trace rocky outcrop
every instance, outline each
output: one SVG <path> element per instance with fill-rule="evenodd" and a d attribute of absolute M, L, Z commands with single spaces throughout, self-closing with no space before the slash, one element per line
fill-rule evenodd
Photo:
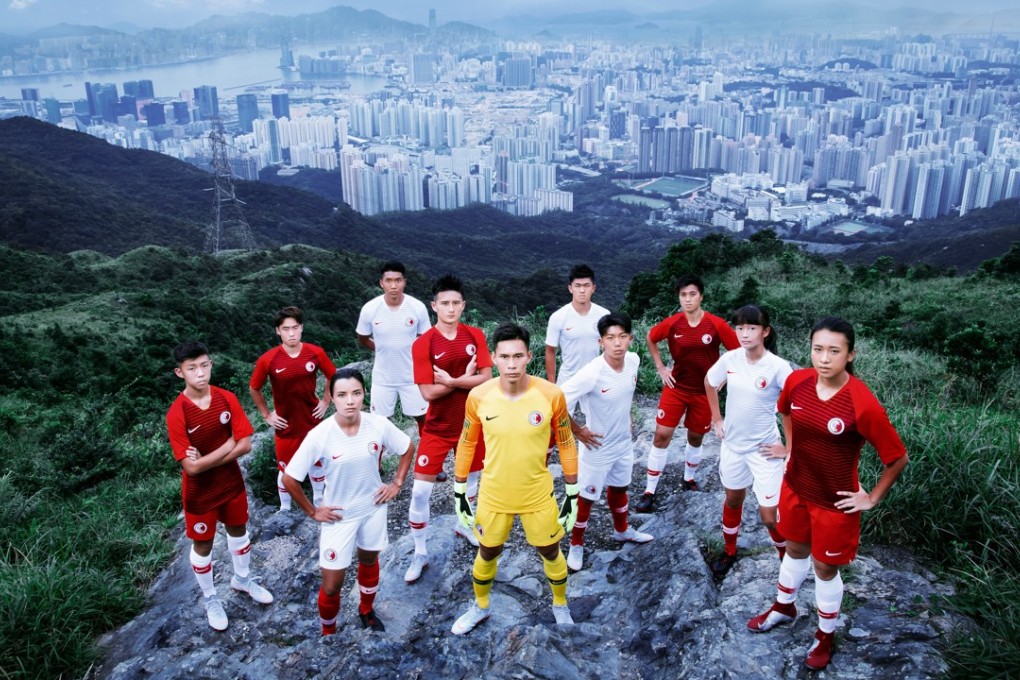
<path fill-rule="evenodd" d="M 150 609 L 100 641 L 107 660 L 88 675 L 98 678 L 332 678 L 355 674 L 360 678 L 752 678 L 799 677 L 806 674 L 802 662 L 816 625 L 812 579 L 807 580 L 798 600 L 801 614 L 794 624 L 761 635 L 748 632 L 745 622 L 773 602 L 779 563 L 750 494 L 744 511 L 739 560 L 723 581 L 715 582 L 705 562 L 705 552 L 719 549 L 722 494 L 715 468 L 718 445 L 711 437 L 706 438 L 703 492 L 679 491 L 682 430 L 670 448 L 670 464 L 660 485 L 661 509 L 655 516 L 631 515 L 635 525 L 657 537 L 651 544 L 620 546 L 613 541 L 611 519 L 604 503 L 593 508 L 583 569 L 570 577 L 568 593 L 575 626 L 554 626 L 550 596 L 539 558 L 516 528 L 504 553 L 492 598 L 492 617 L 466 637 L 452 637 L 449 627 L 472 600 L 470 570 L 475 550 L 454 534 L 450 483 L 436 486 L 430 530 L 430 565 L 420 582 L 407 586 L 402 577 L 413 550 L 406 522 L 408 487 L 389 510 L 391 547 L 381 555 L 381 581 L 376 607 L 386 633 L 361 630 L 356 611 L 357 589 L 352 569 L 345 582 L 338 635 L 320 638 L 316 599 L 320 576 L 317 564 L 318 527 L 298 511 L 283 514 L 258 503 L 252 507 L 253 568 L 277 600 L 266 608 L 229 589 L 230 561 L 221 536 L 214 551 L 217 586 L 231 621 L 228 630 L 219 634 L 207 626 L 187 557 L 187 539 L 180 537 L 180 555 L 150 587 Z M 902 551 L 868 547 L 845 573 L 846 591 L 834 662 L 818 677 L 910 679 L 940 677 L 948 669 L 940 650 L 940 637 L 965 621 L 937 606 L 952 590 Z M 643 490 L 644 465 L 652 424 L 645 422 L 635 445 L 634 494 Z"/>

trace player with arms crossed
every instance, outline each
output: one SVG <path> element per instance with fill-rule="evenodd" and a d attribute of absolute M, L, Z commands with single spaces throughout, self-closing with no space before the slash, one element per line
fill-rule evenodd
<path fill-rule="evenodd" d="M 327 380 L 335 373 L 336 368 L 323 349 L 310 343 L 302 342 L 303 325 L 301 309 L 290 305 L 276 312 L 275 331 L 281 341 L 281 345 L 264 353 L 257 362 L 250 380 L 249 389 L 253 402 L 267 424 L 273 428 L 276 458 L 279 469 L 277 482 L 282 512 L 291 509 L 291 496 L 283 485 L 283 472 L 307 433 L 321 421 L 328 409 L 329 399 L 325 394 L 321 400 L 317 395 L 317 373 L 321 372 Z M 324 473 L 321 467 L 312 472 L 311 479 L 314 503 L 318 504 L 321 498 Z M 273 410 L 269 409 L 261 390 L 269 379 L 273 401 Z"/>
<path fill-rule="evenodd" d="M 417 452 L 411 498 L 408 514 L 415 551 L 405 575 L 405 582 L 412 583 L 417 581 L 428 564 L 427 527 L 430 515 L 429 502 L 434 485 L 450 450 L 455 449 L 463 426 L 465 404 L 469 390 L 492 378 L 492 364 L 483 331 L 459 322 L 465 307 L 462 281 L 449 273 L 437 280 L 433 286 L 432 310 L 438 315 L 436 324 L 417 339 L 412 346 L 415 382 L 429 405 Z M 472 502 L 477 494 L 478 482 L 484 459 L 484 445 L 479 442 L 468 478 L 468 497 Z M 454 530 L 477 547 L 478 543 L 473 533 L 458 522 Z"/>
<path fill-rule="evenodd" d="M 636 530 L 628 525 L 628 503 L 627 488 L 631 479 L 634 460 L 630 409 L 636 384 L 640 359 L 637 354 L 628 350 L 633 339 L 631 319 L 623 313 L 613 312 L 602 317 L 597 323 L 603 355 L 594 358 L 562 385 L 570 413 L 580 399 L 587 398 L 588 408 L 586 426 L 573 425 L 573 432 L 578 443 L 579 461 L 578 483 L 579 491 L 577 519 L 573 527 L 567 561 L 568 568 L 574 571 L 582 569 L 584 536 L 593 503 L 600 498 L 603 488 L 608 486 L 607 501 L 612 513 L 615 541 L 645 543 L 653 540 L 654 536 Z"/>
<path fill-rule="evenodd" d="M 777 340 L 767 312 L 757 305 L 745 305 L 732 314 L 731 321 L 742 348 L 726 352 L 709 370 L 705 379 L 705 388 L 715 433 L 721 441 L 719 461 L 720 480 L 725 489 L 722 523 L 725 553 L 710 566 L 716 578 L 724 576 L 736 561 L 738 536 L 747 487 L 753 486 L 762 521 L 768 530 L 781 560 L 785 553 L 785 542 L 776 529 L 776 514 L 786 452 L 781 440 L 776 422 L 775 404 L 788 376 L 792 371 L 790 364 L 776 355 Z M 718 392 L 725 384 L 727 388 L 725 422 L 721 414 Z"/>
<path fill-rule="evenodd" d="M 557 625 L 573 624 L 566 598 L 568 569 L 558 544 L 565 532 L 572 529 L 577 513 L 577 454 L 563 391 L 550 382 L 525 373 L 531 357 L 529 331 L 514 324 L 504 323 L 492 335 L 493 357 L 499 376 L 473 389 L 467 399 L 464 427 L 455 458 L 455 509 L 461 522 L 475 531 L 480 545 L 472 570 L 475 600 L 470 609 L 453 623 L 452 634 L 464 635 L 490 616 L 490 593 L 499 558 L 516 516 L 520 518 L 528 542 L 540 552 L 553 596 L 553 612 Z M 556 433 L 567 494 L 557 516 L 552 477 L 546 464 L 547 446 L 552 428 Z M 486 445 L 486 459 L 479 491 L 477 513 L 473 513 L 466 497 L 466 483 L 478 441 L 483 435 Z"/>
<path fill-rule="evenodd" d="M 724 320 L 702 309 L 704 285 L 699 276 L 681 275 L 675 285 L 682 311 L 663 320 L 650 330 L 647 337 L 649 351 L 664 386 L 660 397 L 653 440 L 648 456 L 646 491 L 635 507 L 638 512 L 655 512 L 656 489 L 667 460 L 667 448 L 682 417 L 687 431 L 683 484 L 687 490 L 698 490 L 694 476 L 702 456 L 701 444 L 711 425 L 711 415 L 705 394 L 704 380 L 706 372 L 719 358 L 720 344 L 729 350 L 738 348 L 739 344 L 733 331 Z M 658 342 L 666 341 L 674 365 L 669 370 L 661 359 Z"/>
<path fill-rule="evenodd" d="M 251 451 L 252 426 L 234 394 L 210 384 L 212 364 L 208 348 L 201 342 L 180 343 L 174 350 L 175 374 L 184 380 L 185 388 L 173 403 L 166 416 L 169 438 L 175 459 L 181 464 L 182 494 L 187 536 L 193 541 L 189 559 L 203 596 L 209 625 L 216 630 L 226 630 L 229 621 L 214 586 L 211 555 L 218 521 L 224 524 L 234 572 L 231 582 L 232 589 L 246 593 L 259 604 L 271 604 L 273 596 L 250 577 L 250 542 L 246 527 L 248 512 L 246 489 L 237 459 Z"/>
<path fill-rule="evenodd" d="M 356 330 L 359 343 L 374 352 L 370 399 L 372 412 L 387 418 L 392 417 L 399 396 L 403 413 L 416 420 L 420 431 L 428 405 L 414 383 L 411 347 L 415 339 L 430 328 L 427 310 L 422 302 L 404 292 L 406 285 L 406 269 L 401 262 L 391 261 L 383 264 L 380 269 L 381 276 L 379 285 L 384 292 L 362 306 Z"/>
<path fill-rule="evenodd" d="M 284 483 L 302 510 L 321 525 L 319 552 L 322 581 L 318 597 L 318 606 L 323 636 L 335 634 L 340 603 L 340 589 L 356 548 L 358 563 L 357 580 L 360 593 L 359 617 L 363 627 L 378 631 L 386 630 L 373 609 L 379 582 L 378 554 L 388 545 L 387 528 L 387 503 L 397 496 L 409 470 L 414 449 L 409 437 L 380 415 L 361 412 L 365 394 L 363 376 L 355 368 L 342 368 L 330 379 L 329 390 L 337 414 L 320 424 L 307 435 L 285 472 Z M 315 508 L 300 491 L 300 484 L 313 468 L 317 460 L 324 462 L 326 473 L 323 504 Z M 380 477 L 381 460 L 385 450 L 400 452 L 401 456 L 392 483 L 384 484 Z"/>
<path fill-rule="evenodd" d="M 787 539 L 787 552 L 781 564 L 776 602 L 765 612 L 747 621 L 749 630 L 763 632 L 796 618 L 795 597 L 814 560 L 818 628 L 804 663 L 811 669 L 823 669 L 831 662 L 835 631 L 844 592 L 839 568 L 855 559 L 860 539 L 860 513 L 878 505 L 908 463 L 907 452 L 881 404 L 862 381 L 853 376 L 855 333 L 850 323 L 838 317 L 826 317 L 815 324 L 811 332 L 811 368 L 794 371 L 787 380 L 776 407 L 781 414 L 790 454 L 780 494 L 778 530 Z M 886 468 L 870 493 L 861 487 L 858 476 L 859 457 L 865 441 L 873 445 Z"/>

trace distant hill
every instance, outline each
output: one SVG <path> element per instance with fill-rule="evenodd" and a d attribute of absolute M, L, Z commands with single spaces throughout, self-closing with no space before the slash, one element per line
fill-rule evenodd
<path fill-rule="evenodd" d="M 237 192 L 259 247 L 272 247 L 293 243 L 364 253 L 382 259 L 398 258 L 433 276 L 452 270 L 470 279 L 496 281 L 503 285 L 511 279 L 526 279 L 543 269 L 556 271 L 561 278 L 575 262 L 588 262 L 598 272 L 603 302 L 620 301 L 634 272 L 656 267 L 658 258 L 675 238 L 667 231 L 649 227 L 626 227 L 579 213 L 554 213 L 535 218 L 515 218 L 488 206 L 474 205 L 459 210 L 395 213 L 370 219 L 307 191 L 257 182 L 236 181 Z M 121 149 L 98 139 L 24 117 L 0 121 L 0 218 L 0 241 L 21 248 L 53 252 L 92 250 L 113 256 L 149 244 L 200 251 L 211 215 L 210 176 L 197 168 L 155 152 Z"/>
<path fill-rule="evenodd" d="M 988 208 L 972 211 L 963 217 L 947 216 L 939 219 L 915 223 L 897 230 L 895 242 L 868 244 L 840 254 L 839 258 L 846 262 L 872 262 L 880 256 L 891 256 L 894 261 L 908 265 L 923 262 L 941 269 L 953 267 L 962 272 L 974 270 L 981 262 L 1000 256 L 1009 251 L 1011 244 L 1020 240 L 1020 198 L 1000 202 Z"/>

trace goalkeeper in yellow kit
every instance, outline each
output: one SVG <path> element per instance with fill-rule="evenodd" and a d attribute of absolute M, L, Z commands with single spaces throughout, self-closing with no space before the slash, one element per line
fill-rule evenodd
<path fill-rule="evenodd" d="M 464 635 L 490 616 L 489 595 L 497 570 L 497 562 L 516 516 L 520 518 L 528 542 L 540 552 L 553 595 L 553 613 L 557 624 L 573 624 L 566 597 L 568 567 L 558 545 L 565 531 L 571 531 L 577 514 L 577 452 L 563 391 L 554 384 L 525 372 L 531 359 L 529 331 L 509 322 L 498 327 L 491 336 L 492 358 L 500 376 L 473 388 L 467 398 L 464 427 L 456 452 L 454 496 L 455 507 L 459 520 L 474 532 L 480 544 L 472 572 L 476 602 L 453 625 L 452 634 Z M 487 453 L 478 496 L 477 512 L 473 513 L 466 497 L 466 484 L 476 444 L 483 436 Z M 555 431 L 567 494 L 559 510 L 553 494 L 553 480 L 545 462 L 551 431 Z"/>

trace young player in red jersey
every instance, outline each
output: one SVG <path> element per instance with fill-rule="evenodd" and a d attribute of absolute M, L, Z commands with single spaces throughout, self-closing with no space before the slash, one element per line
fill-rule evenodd
<path fill-rule="evenodd" d="M 252 399 L 266 423 L 274 429 L 275 449 L 278 468 L 278 490 L 282 511 L 291 510 L 291 496 L 283 485 L 283 472 L 307 433 L 324 418 L 330 401 L 324 396 L 321 400 L 317 395 L 317 373 L 321 371 L 328 381 L 337 370 L 323 349 L 310 343 L 302 342 L 303 318 L 301 309 L 288 305 L 277 312 L 275 320 L 276 334 L 280 337 L 281 345 L 264 353 L 257 362 L 250 380 L 249 389 Z M 324 472 L 320 466 L 311 475 L 314 502 L 318 505 L 322 492 Z M 274 409 L 270 410 L 262 393 L 267 377 L 270 383 Z"/>
<path fill-rule="evenodd" d="M 736 561 L 738 536 L 747 487 L 753 487 L 758 503 L 762 521 L 768 530 L 781 559 L 785 553 L 785 541 L 776 529 L 776 512 L 786 454 L 776 423 L 775 406 L 786 380 L 793 371 L 789 363 L 776 355 L 776 334 L 766 310 L 756 305 L 745 305 L 732 314 L 731 321 L 742 347 L 726 353 L 709 370 L 704 381 L 715 433 L 721 441 L 719 464 L 720 479 L 726 491 L 722 521 L 725 553 L 710 566 L 717 579 L 724 576 Z M 718 393 L 725 384 L 727 388 L 725 423 L 722 417 Z"/>
<path fill-rule="evenodd" d="M 284 476 L 284 483 L 302 510 L 321 525 L 319 553 L 322 581 L 318 597 L 318 606 L 323 635 L 335 634 L 340 602 L 340 591 L 355 548 L 358 560 L 357 580 L 360 594 L 359 615 L 362 627 L 378 631 L 386 630 L 373 609 L 379 582 L 378 554 L 388 545 L 387 528 L 387 504 L 397 496 L 409 470 L 414 449 L 409 437 L 381 415 L 361 412 L 365 394 L 363 376 L 354 368 L 342 368 L 331 377 L 328 390 L 336 409 L 336 415 L 316 426 L 302 442 Z M 323 505 L 315 508 L 300 491 L 300 483 L 314 467 L 315 461 L 327 461 Z M 399 452 L 401 456 L 392 482 L 384 485 L 380 475 L 382 455 L 386 450 Z"/>
<path fill-rule="evenodd" d="M 466 400 L 471 389 L 492 378 L 492 363 L 483 333 L 480 329 L 459 323 L 465 307 L 462 281 L 455 276 L 448 274 L 437 280 L 432 289 L 433 295 L 432 308 L 437 316 L 436 324 L 417 339 L 412 346 L 415 382 L 429 405 L 418 446 L 411 500 L 408 513 L 415 551 L 405 575 L 405 582 L 412 583 L 417 581 L 428 564 L 427 527 L 430 514 L 429 501 L 435 483 L 450 450 L 455 449 L 463 426 Z M 484 446 L 479 443 L 468 479 L 469 497 L 473 500 L 477 494 L 478 482 L 484 459 Z M 477 547 L 478 542 L 472 533 L 458 522 L 454 530 Z"/>
<path fill-rule="evenodd" d="M 184 380 L 185 388 L 168 411 L 166 418 L 169 438 L 175 459 L 181 464 L 182 494 L 187 536 L 193 541 L 190 557 L 192 568 L 203 594 L 209 626 L 217 630 L 226 630 L 228 619 L 213 582 L 211 553 L 218 521 L 224 524 L 234 572 L 230 587 L 247 594 L 258 603 L 270 604 L 274 597 L 250 577 L 250 542 L 246 527 L 248 512 L 246 490 L 237 459 L 250 451 L 252 428 L 234 393 L 210 385 L 212 363 L 207 346 L 198 342 L 185 342 L 174 349 L 175 374 Z"/>
<path fill-rule="evenodd" d="M 855 336 L 852 326 L 842 318 L 828 317 L 817 322 L 811 331 L 811 359 L 813 368 L 795 371 L 787 380 L 778 402 L 790 454 L 780 495 L 778 529 L 787 540 L 787 552 L 779 572 L 777 601 L 766 611 L 748 621 L 748 629 L 759 633 L 796 618 L 795 597 L 814 560 L 816 601 L 819 625 L 804 663 L 811 669 L 824 669 L 831 660 L 835 630 L 844 591 L 838 568 L 851 562 L 856 556 L 860 534 L 860 512 L 874 508 L 889 490 L 908 462 L 907 452 L 881 404 L 862 382 L 853 376 Z M 861 487 L 858 476 L 859 455 L 865 442 L 873 445 L 886 468 L 870 493 Z"/>
<path fill-rule="evenodd" d="M 700 278 L 693 275 L 681 275 L 675 285 L 682 311 L 667 318 L 652 328 L 646 337 L 649 351 L 664 386 L 659 400 L 654 437 L 648 456 L 646 491 L 634 508 L 639 512 L 655 512 L 656 489 L 667 460 L 667 448 L 682 417 L 687 431 L 687 445 L 685 451 L 684 486 L 689 490 L 698 490 L 694 475 L 701 459 L 701 444 L 711 425 L 711 415 L 705 393 L 704 379 L 708 370 L 719 358 L 720 345 L 730 350 L 740 347 L 736 335 L 724 320 L 702 309 L 704 286 Z M 658 343 L 666 340 L 674 366 L 670 370 L 661 359 Z"/>

